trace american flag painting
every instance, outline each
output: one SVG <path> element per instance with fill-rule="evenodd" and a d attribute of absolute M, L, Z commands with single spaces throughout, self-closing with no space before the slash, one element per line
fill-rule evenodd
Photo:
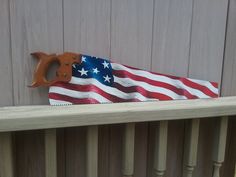
<path fill-rule="evenodd" d="M 50 87 L 49 92 L 49 101 L 51 105 L 72 104 L 110 103 L 125 102 L 155 101 L 167 100 L 186 99 L 209 98 L 218 97 L 218 88 L 217 83 L 206 81 L 180 77 L 171 76 L 147 71 L 112 62 L 106 59 L 99 58 L 85 55 L 82 55 L 81 64 L 73 64 L 72 69 L 72 80 L 68 83 L 58 82 Z"/>

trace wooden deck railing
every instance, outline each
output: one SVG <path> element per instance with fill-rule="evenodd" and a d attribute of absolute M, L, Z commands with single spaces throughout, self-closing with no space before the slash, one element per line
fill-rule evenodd
<path fill-rule="evenodd" d="M 11 132 L 21 130 L 45 129 L 45 177 L 57 177 L 57 159 L 56 132 L 56 128 L 63 127 L 88 126 L 87 135 L 87 154 L 86 167 L 87 177 L 98 177 L 98 125 L 122 123 L 126 123 L 123 141 L 122 171 L 123 177 L 133 177 L 134 171 L 134 154 L 135 126 L 135 122 L 160 121 L 159 126 L 155 127 L 156 131 L 153 173 L 158 177 L 162 177 L 165 173 L 166 169 L 166 158 L 168 142 L 167 141 L 168 120 L 189 119 L 185 138 L 184 161 L 183 177 L 191 177 L 197 162 L 197 152 L 200 118 L 212 117 L 217 123 L 217 127 L 215 133 L 213 163 L 213 177 L 220 177 L 219 170 L 224 160 L 226 141 L 228 117 L 236 115 L 236 97 L 223 97 L 225 98 L 174 101 L 153 102 L 131 103 L 108 104 L 92 105 L 56 106 L 34 106 L 6 107 L 0 108 L 0 177 L 14 177 L 14 166 L 12 138 Z"/>

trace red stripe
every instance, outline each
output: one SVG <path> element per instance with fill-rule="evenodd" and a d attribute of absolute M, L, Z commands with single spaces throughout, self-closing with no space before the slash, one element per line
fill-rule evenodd
<path fill-rule="evenodd" d="M 121 78 L 130 78 L 137 81 L 140 81 L 151 84 L 152 85 L 161 87 L 166 88 L 180 95 L 183 95 L 190 99 L 194 97 L 195 96 L 188 91 L 184 89 L 181 89 L 167 83 L 153 80 L 149 79 L 148 78 L 136 75 L 124 70 L 113 70 L 113 75 L 114 75 Z M 180 81 L 185 84 L 185 85 L 195 89 L 197 89 L 201 91 L 207 95 L 211 97 L 217 97 L 218 95 L 213 92 L 208 88 L 204 86 L 197 84 L 185 78 L 180 78 L 179 81 Z"/>
<path fill-rule="evenodd" d="M 210 82 L 214 88 L 215 87 L 217 90 L 218 88 L 218 83 L 216 82 Z"/>
<path fill-rule="evenodd" d="M 118 83 L 114 83 L 114 87 L 115 87 L 120 90 L 124 92 L 130 93 L 134 92 L 138 92 L 144 96 L 148 98 L 154 98 L 160 100 L 172 100 L 174 99 L 166 95 L 159 93 L 155 92 L 151 92 L 146 90 L 143 88 L 139 86 L 137 86 L 125 87 L 121 85 Z"/>
<path fill-rule="evenodd" d="M 49 98 L 50 99 L 51 99 L 70 102 L 73 104 L 96 104 L 101 103 L 96 100 L 91 98 L 76 98 L 60 94 L 56 93 L 50 93 L 48 94 Z"/>
<path fill-rule="evenodd" d="M 196 83 L 191 81 L 190 80 L 185 78 L 181 78 L 180 81 L 186 85 L 190 87 L 201 91 L 207 95 L 213 98 L 218 97 L 218 94 L 216 94 L 213 92 L 207 87 Z"/>
<path fill-rule="evenodd" d="M 113 75 L 114 75 L 121 78 L 130 78 L 137 81 L 141 81 L 147 83 L 151 85 L 168 89 L 174 92 L 179 95 L 185 96 L 190 99 L 195 98 L 199 98 L 194 95 L 193 95 L 189 92 L 187 90 L 178 88 L 174 86 L 164 82 L 156 81 L 140 76 L 138 76 L 123 70 L 118 70 L 120 71 L 113 71 Z"/>
<path fill-rule="evenodd" d="M 116 96 L 110 94 L 101 89 L 94 85 L 80 85 L 68 83 L 66 84 L 62 83 L 58 83 L 53 86 L 55 86 L 62 87 L 68 89 L 77 91 L 86 92 L 90 91 L 95 92 L 101 95 L 109 100 L 113 102 L 130 102 L 134 101 L 136 102 L 141 100 L 135 99 L 126 99 L 120 98 Z M 137 92 L 144 96 L 148 98 L 153 98 L 161 100 L 173 100 L 172 98 L 167 95 L 166 95 L 159 93 L 154 92 L 150 92 L 141 87 L 125 87 L 115 82 L 113 86 L 119 90 L 123 91 L 124 93 L 128 93 Z"/>
<path fill-rule="evenodd" d="M 93 92 L 97 93 L 107 99 L 111 101 L 112 102 L 139 102 L 140 100 L 135 98 L 131 99 L 124 99 L 108 93 L 94 85 L 80 85 L 68 83 L 58 82 L 53 85 L 54 86 L 61 87 L 67 89 L 76 91 L 87 92 Z"/>

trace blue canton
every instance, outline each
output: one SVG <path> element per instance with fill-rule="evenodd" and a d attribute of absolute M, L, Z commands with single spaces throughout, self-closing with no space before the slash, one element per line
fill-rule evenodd
<path fill-rule="evenodd" d="M 114 82 L 114 78 L 112 74 L 112 67 L 109 61 L 105 59 L 95 57 L 84 55 L 82 55 L 81 60 L 81 64 L 73 64 L 72 76 L 74 76 L 80 78 L 85 78 L 83 79 L 89 78 L 93 78 L 97 80 L 103 84 L 108 86 L 112 86 L 113 82 Z"/>

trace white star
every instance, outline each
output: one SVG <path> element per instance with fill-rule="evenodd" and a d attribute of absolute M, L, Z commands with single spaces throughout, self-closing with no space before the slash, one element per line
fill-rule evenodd
<path fill-rule="evenodd" d="M 83 68 L 80 70 L 77 71 L 80 72 L 81 76 L 86 75 L 87 77 L 87 72 L 89 72 L 83 69 L 85 68 Z"/>
<path fill-rule="evenodd" d="M 74 67 L 72 68 L 76 68 L 76 65 L 75 64 L 71 65 Z"/>
<path fill-rule="evenodd" d="M 105 68 L 109 68 L 109 63 L 108 63 L 105 61 L 102 63 L 104 67 L 105 70 Z"/>
<path fill-rule="evenodd" d="M 106 80 L 103 81 L 106 82 L 106 81 L 110 83 L 110 79 L 111 79 L 107 74 L 105 78 L 105 76 L 102 77 Z"/>
<path fill-rule="evenodd" d="M 98 74 L 98 72 L 100 72 L 97 68 L 93 68 L 93 73 Z"/>
<path fill-rule="evenodd" d="M 86 57 L 84 56 L 82 56 L 82 62 L 80 63 L 85 62 L 86 62 Z"/>

